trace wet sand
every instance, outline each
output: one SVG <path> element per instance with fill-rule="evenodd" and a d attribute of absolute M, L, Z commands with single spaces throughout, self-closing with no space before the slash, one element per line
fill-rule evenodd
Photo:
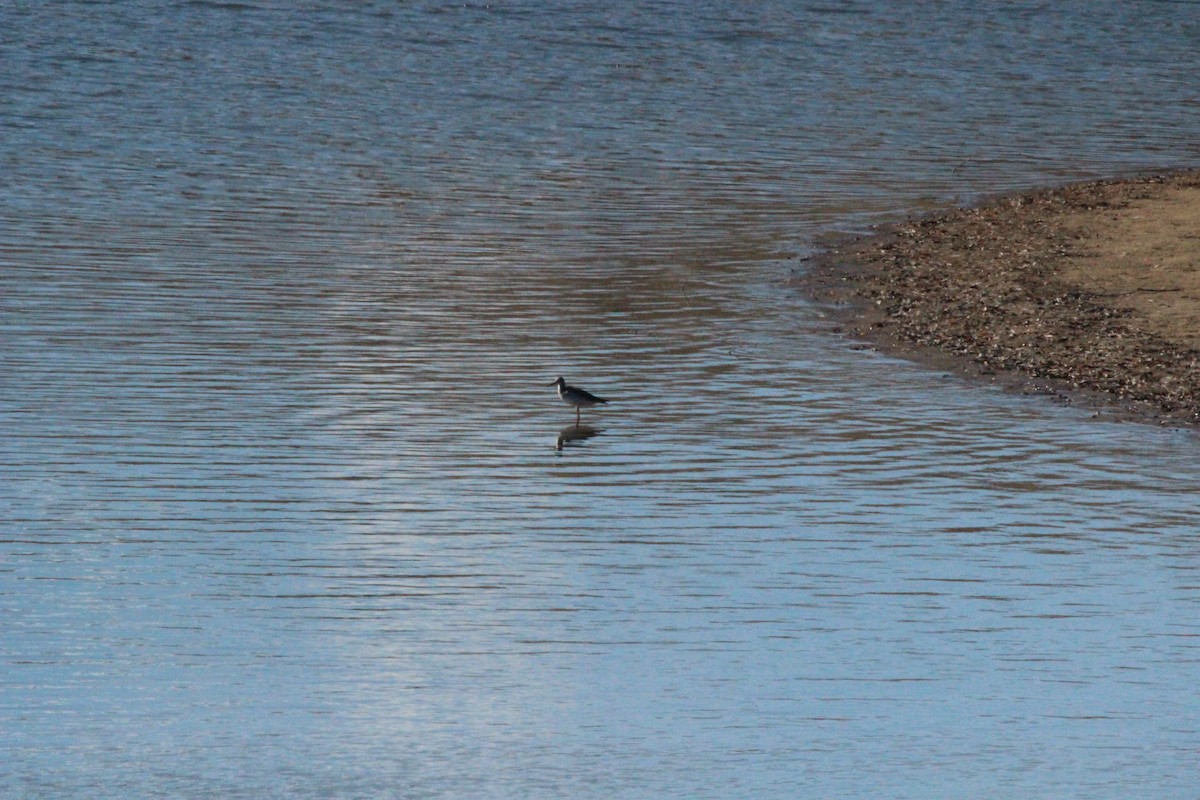
<path fill-rule="evenodd" d="M 1030 392 L 1048 393 L 1065 402 L 1082 403 L 1164 423 L 1200 423 L 1200 170 L 1169 175 L 1081 184 L 1000 198 L 987 203 L 893 226 L 873 236 L 837 244 L 813 261 L 803 280 L 808 292 L 833 314 L 844 331 L 883 350 Z"/>

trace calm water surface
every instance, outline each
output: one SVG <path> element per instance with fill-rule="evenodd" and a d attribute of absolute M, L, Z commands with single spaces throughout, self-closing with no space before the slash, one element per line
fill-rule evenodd
<path fill-rule="evenodd" d="M 1200 540 L 1196 434 L 1093 419 L 1088 412 L 993 390 L 854 348 L 796 293 L 793 278 L 822 236 L 1016 187 L 1196 162 L 1200 125 L 1200 13 L 1189 3 L 841 3 L 376 4 L 161 2 L 0 5 L 0 738 L 0 793 L 7 797 L 634 798 L 638 797 L 1193 798 L 1200 743 Z M 578 429 L 548 384 L 559 374 L 613 400 Z"/>

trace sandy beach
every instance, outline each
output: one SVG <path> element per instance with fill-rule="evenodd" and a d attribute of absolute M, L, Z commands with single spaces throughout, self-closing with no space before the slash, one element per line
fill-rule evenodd
<path fill-rule="evenodd" d="M 1200 423 L 1200 170 L 1168 175 L 1087 183 L 1027 193 L 892 226 L 876 235 L 838 244 L 814 260 L 804 279 L 808 293 L 828 308 L 846 333 L 884 350 L 1031 392 L 1049 393 L 1066 402 L 1083 402 L 1162 423 Z"/>

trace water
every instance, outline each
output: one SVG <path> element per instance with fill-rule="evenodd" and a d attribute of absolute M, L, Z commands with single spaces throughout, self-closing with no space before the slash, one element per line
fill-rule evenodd
<path fill-rule="evenodd" d="M 0 410 L 6 435 L 0 441 L 0 793 L 7 797 L 913 797 L 1193 797 L 1197 749 L 1200 570 L 1195 433 L 1091 419 L 1088 411 L 1004 393 L 851 347 L 795 290 L 793 278 L 822 236 L 1013 188 L 1196 160 L 1200 19 L 1190 4 L 751 4 L 344 4 L 191 2 L 0 6 Z M 583 436 L 548 384 L 560 374 L 614 401 L 585 415 Z"/>

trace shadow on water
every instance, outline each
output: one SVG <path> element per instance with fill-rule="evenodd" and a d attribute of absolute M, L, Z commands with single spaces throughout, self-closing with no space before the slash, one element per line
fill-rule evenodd
<path fill-rule="evenodd" d="M 587 440 L 600 434 L 603 430 L 587 425 L 570 425 L 559 432 L 556 442 L 556 450 L 560 452 L 566 447 L 573 447 L 581 445 Z"/>

